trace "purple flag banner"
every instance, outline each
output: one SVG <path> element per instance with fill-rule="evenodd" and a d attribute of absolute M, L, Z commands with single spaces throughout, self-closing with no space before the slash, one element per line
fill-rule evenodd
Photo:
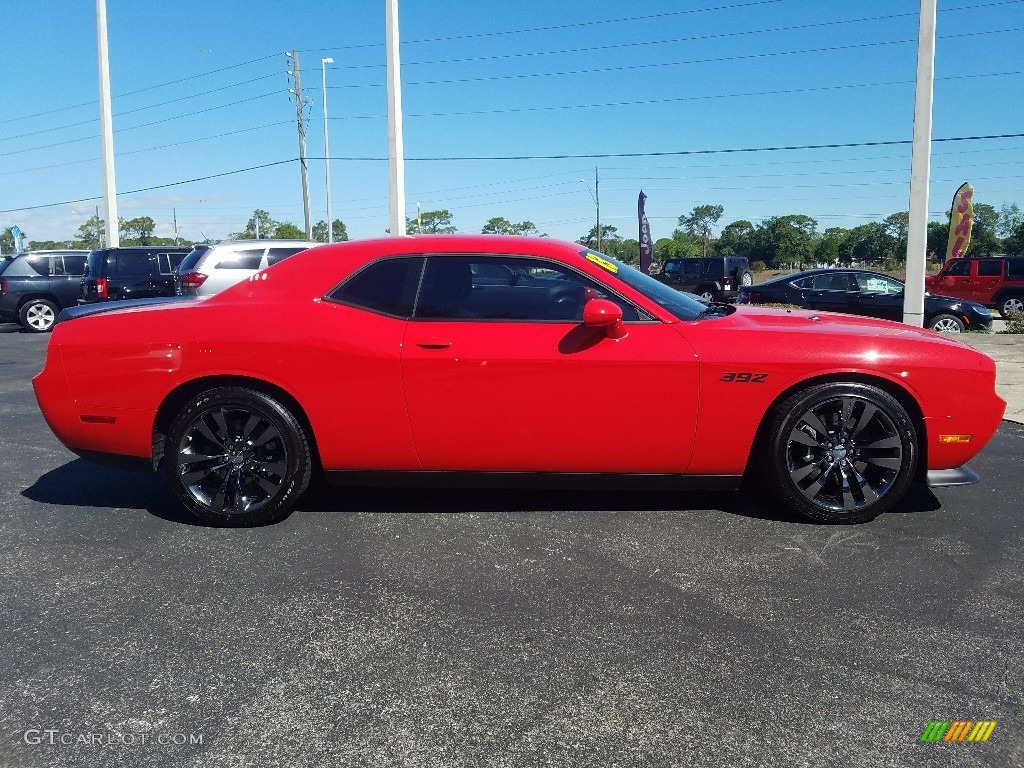
<path fill-rule="evenodd" d="M 645 201 L 647 197 L 641 189 L 638 200 L 639 233 L 640 253 L 640 271 L 645 274 L 649 274 L 649 271 L 653 262 L 653 245 L 648 220 L 645 211 Z"/>

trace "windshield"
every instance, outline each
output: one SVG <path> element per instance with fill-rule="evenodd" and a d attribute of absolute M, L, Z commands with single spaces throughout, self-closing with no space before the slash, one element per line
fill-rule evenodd
<path fill-rule="evenodd" d="M 706 305 L 618 260 L 592 250 L 588 249 L 580 252 L 581 256 L 604 269 L 638 292 L 655 302 L 680 320 L 692 320 L 701 316 L 708 309 Z"/>

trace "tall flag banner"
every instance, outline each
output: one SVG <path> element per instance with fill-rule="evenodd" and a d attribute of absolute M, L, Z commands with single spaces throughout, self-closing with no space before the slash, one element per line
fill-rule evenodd
<path fill-rule="evenodd" d="M 970 243 L 974 217 L 973 204 L 973 187 L 966 181 L 957 191 L 954 196 L 951 208 L 946 252 L 945 256 L 946 260 L 963 257 L 968 249 Z"/>
<path fill-rule="evenodd" d="M 639 234 L 640 254 L 640 271 L 645 274 L 649 274 L 650 268 L 653 262 L 653 247 L 649 224 L 645 211 L 645 202 L 647 197 L 641 189 L 638 200 Z"/>
<path fill-rule="evenodd" d="M 24 251 L 24 234 L 17 225 L 15 225 L 10 227 L 10 231 L 14 241 L 14 250 L 16 254 Z"/>

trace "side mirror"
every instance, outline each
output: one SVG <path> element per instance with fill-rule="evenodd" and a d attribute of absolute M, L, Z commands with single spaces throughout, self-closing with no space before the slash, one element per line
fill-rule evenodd
<path fill-rule="evenodd" d="M 591 299 L 584 305 L 583 316 L 583 322 L 586 327 L 601 328 L 607 337 L 618 340 L 625 337 L 628 333 L 622 321 L 623 315 L 621 308 L 616 304 L 606 299 Z"/>

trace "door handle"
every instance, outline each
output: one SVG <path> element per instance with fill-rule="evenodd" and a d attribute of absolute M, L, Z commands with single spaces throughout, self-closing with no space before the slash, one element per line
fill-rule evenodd
<path fill-rule="evenodd" d="M 436 338 L 430 338 L 415 342 L 416 345 L 424 349 L 445 349 L 450 347 L 452 343 L 451 340 Z"/>

